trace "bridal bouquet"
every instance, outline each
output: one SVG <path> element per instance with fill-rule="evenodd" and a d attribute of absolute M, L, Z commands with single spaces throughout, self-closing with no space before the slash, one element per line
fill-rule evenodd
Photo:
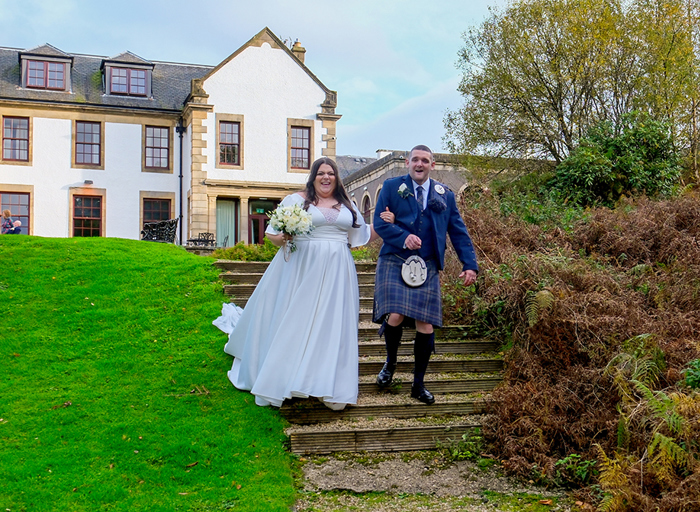
<path fill-rule="evenodd" d="M 308 234 L 313 230 L 312 219 L 312 215 L 297 204 L 286 206 L 279 206 L 272 212 L 268 214 L 270 218 L 270 226 L 274 229 L 278 231 L 291 236 Z M 291 242 L 285 242 L 285 260 L 289 260 L 289 253 L 296 251 L 296 246 L 292 240 Z"/>

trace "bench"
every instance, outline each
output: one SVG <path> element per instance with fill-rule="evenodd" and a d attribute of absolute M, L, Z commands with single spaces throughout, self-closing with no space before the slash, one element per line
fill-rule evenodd
<path fill-rule="evenodd" d="M 142 231 L 141 232 L 141 240 L 154 241 L 164 243 L 175 243 L 178 221 L 179 219 L 175 218 L 156 222 L 145 223 Z"/>
<path fill-rule="evenodd" d="M 187 240 L 187 244 L 191 246 L 204 247 L 215 247 L 216 241 L 213 233 L 204 232 L 198 234 L 197 238 Z"/>

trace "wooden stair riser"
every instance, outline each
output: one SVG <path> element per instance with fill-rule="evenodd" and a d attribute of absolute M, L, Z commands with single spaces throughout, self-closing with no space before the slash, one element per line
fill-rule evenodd
<path fill-rule="evenodd" d="M 436 339 L 448 339 L 468 341 L 472 339 L 467 330 L 459 326 L 445 326 L 443 327 L 436 327 L 435 330 Z M 358 329 L 358 338 L 362 340 L 368 340 L 379 339 L 378 335 L 379 323 L 375 326 L 369 327 L 362 327 Z M 402 342 L 412 341 L 415 337 L 415 329 L 404 328 L 402 338 Z"/>
<path fill-rule="evenodd" d="M 250 298 L 258 283 L 248 283 L 242 284 L 228 284 L 224 285 L 224 293 L 228 296 L 232 296 L 236 298 Z M 371 309 L 373 300 L 371 297 L 374 290 L 374 285 L 359 285 L 361 309 L 363 309 L 362 302 L 365 301 L 365 305 L 369 303 L 369 309 Z"/>
<path fill-rule="evenodd" d="M 435 354 L 481 354 L 495 351 L 499 345 L 495 342 L 460 341 L 454 342 L 444 342 L 436 341 L 435 346 Z M 386 349 L 384 343 L 361 343 L 359 346 L 359 355 L 369 357 L 382 357 L 386 356 Z M 399 347 L 398 356 L 406 356 L 413 355 L 414 351 L 414 345 L 412 340 L 404 340 Z"/>
<path fill-rule="evenodd" d="M 235 261 L 217 260 L 212 264 L 223 271 L 249 273 L 264 273 L 269 265 L 269 262 L 258 262 L 250 261 L 246 262 L 240 261 Z M 376 263 L 362 263 L 356 262 L 356 269 L 357 273 L 374 273 L 376 269 Z"/>
<path fill-rule="evenodd" d="M 296 432 L 290 433 L 291 451 L 296 454 L 325 454 L 343 451 L 351 452 L 372 451 L 390 452 L 401 451 L 431 450 L 436 448 L 438 443 L 446 444 L 461 440 L 463 435 L 481 426 L 478 424 L 452 426 L 448 428 L 443 427 L 400 428 L 348 431 Z"/>
<path fill-rule="evenodd" d="M 241 272 L 239 273 L 229 272 L 219 274 L 219 278 L 222 280 L 232 284 L 257 284 L 263 275 L 262 273 L 249 273 Z M 365 285 L 372 285 L 364 289 L 364 290 L 372 292 L 364 296 L 371 296 L 373 291 L 375 274 L 358 274 L 358 283 L 360 286 Z"/>
<path fill-rule="evenodd" d="M 427 373 L 490 373 L 502 371 L 503 367 L 503 361 L 496 359 L 474 359 L 470 360 L 431 360 L 427 369 Z M 359 364 L 359 375 L 371 375 L 378 374 L 383 366 L 383 362 L 361 362 Z M 408 362 L 398 361 L 396 373 L 412 373 L 414 366 L 413 361 Z"/>
<path fill-rule="evenodd" d="M 395 418 L 399 419 L 416 418 L 431 416 L 463 416 L 473 414 L 480 414 L 486 412 L 486 403 L 482 400 L 468 400 L 457 402 L 437 402 L 431 405 L 426 405 L 413 399 L 410 403 L 386 405 L 354 406 L 347 406 L 343 411 L 332 411 L 319 402 L 306 404 L 302 407 L 284 406 L 280 409 L 281 413 L 290 423 L 304 425 L 329 422 L 342 419 L 361 418 Z"/>
<path fill-rule="evenodd" d="M 503 381 L 500 377 L 487 378 L 464 380 L 426 381 L 425 385 L 434 395 L 471 393 L 483 391 L 490 391 Z M 360 395 L 367 394 L 375 394 L 382 391 L 375 382 L 359 383 L 359 391 Z M 411 390 L 411 381 L 394 384 L 391 388 L 391 393 L 402 394 L 409 394 Z"/>

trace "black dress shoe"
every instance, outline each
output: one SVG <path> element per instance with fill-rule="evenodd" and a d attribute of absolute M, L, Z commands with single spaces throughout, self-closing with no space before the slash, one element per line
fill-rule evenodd
<path fill-rule="evenodd" d="M 376 380 L 377 384 L 380 388 L 384 388 L 391 384 L 393 377 L 393 375 L 396 369 L 396 364 L 390 364 L 385 362 L 384 366 L 378 375 Z"/>
<path fill-rule="evenodd" d="M 413 384 L 411 390 L 411 397 L 416 399 L 424 403 L 429 405 L 434 403 L 435 401 L 433 394 L 426 389 L 423 385 L 417 385 Z"/>

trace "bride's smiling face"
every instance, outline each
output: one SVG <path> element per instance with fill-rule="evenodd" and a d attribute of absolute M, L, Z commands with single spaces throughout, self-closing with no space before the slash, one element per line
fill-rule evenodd
<path fill-rule="evenodd" d="M 322 164 L 317 171 L 314 181 L 314 186 L 317 196 L 324 198 L 332 197 L 337 185 L 337 178 L 334 170 L 329 164 Z"/>

